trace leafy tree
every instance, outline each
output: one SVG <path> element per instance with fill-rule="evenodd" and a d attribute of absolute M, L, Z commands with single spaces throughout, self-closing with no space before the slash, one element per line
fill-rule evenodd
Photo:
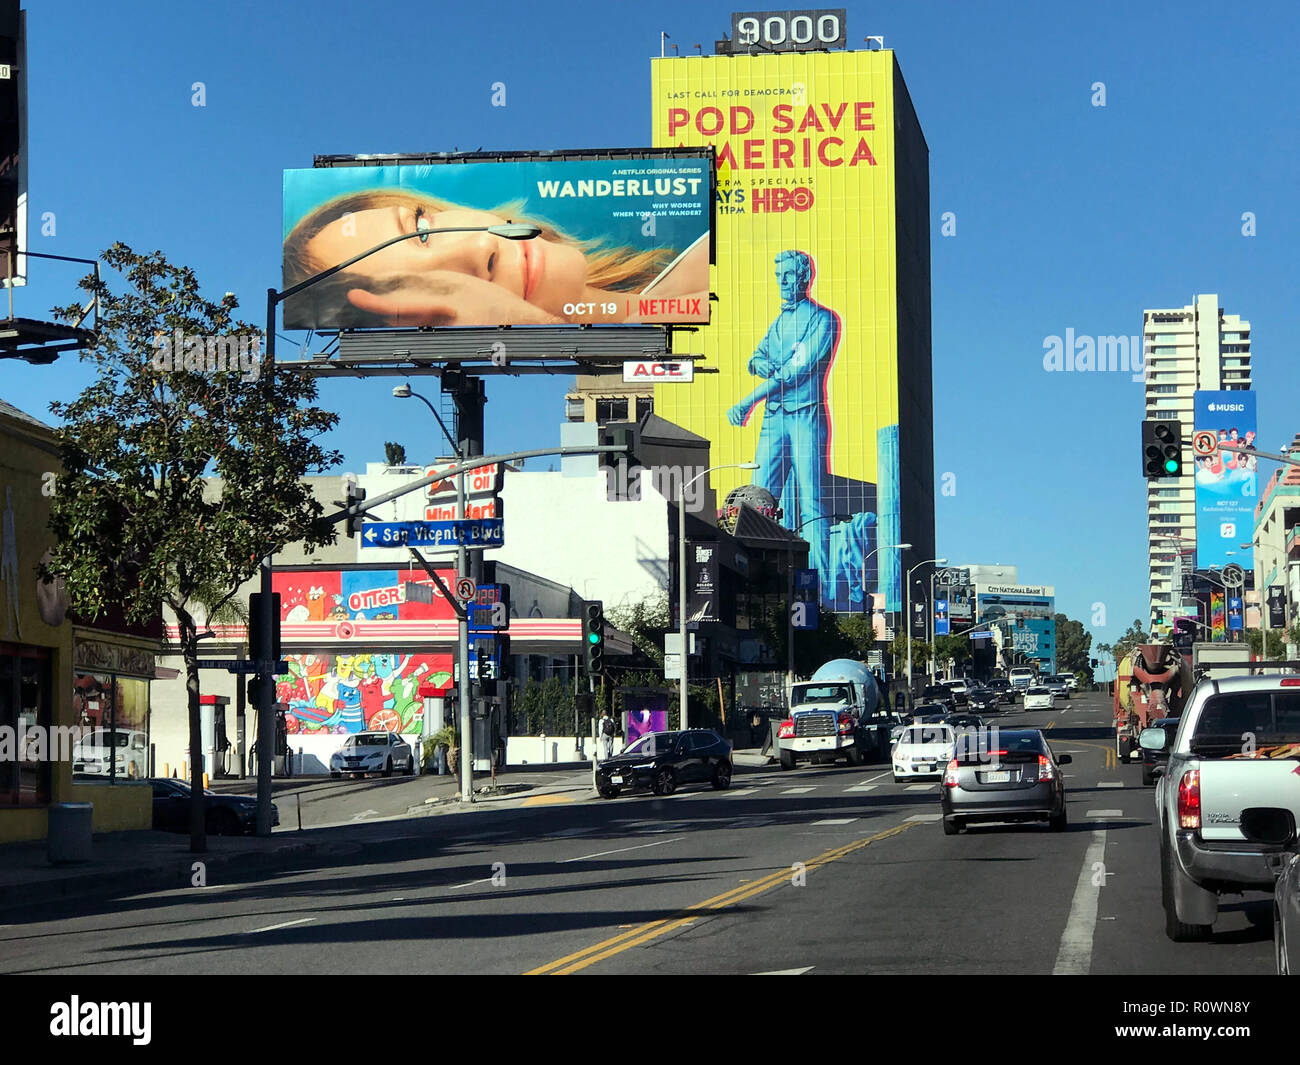
<path fill-rule="evenodd" d="M 971 643 L 967 635 L 942 635 L 935 638 L 934 654 L 938 663 L 947 666 L 960 667 L 972 658 Z"/>
<path fill-rule="evenodd" d="M 396 466 L 406 466 L 406 451 L 403 445 L 393 442 L 386 442 L 384 446 L 385 450 L 386 464 L 391 467 Z"/>
<path fill-rule="evenodd" d="M 141 254 L 118 242 L 104 252 L 103 261 L 125 278 L 125 291 L 114 292 L 107 279 L 84 278 L 80 286 L 100 299 L 100 325 L 96 345 L 80 357 L 97 365 L 98 377 L 74 401 L 50 404 L 64 423 L 60 433 L 63 467 L 49 521 L 57 543 L 49 571 L 65 580 L 70 600 L 81 613 L 95 618 L 109 603 L 121 603 L 128 621 L 143 623 L 158 616 L 165 604 L 177 619 L 186 674 L 190 752 L 201 752 L 197 625 L 256 572 L 261 558 L 299 540 L 309 549 L 333 542 L 334 533 L 315 524 L 323 511 L 302 478 L 340 462 L 340 455 L 313 442 L 337 423 L 337 415 L 311 405 L 317 394 L 314 380 L 307 374 L 274 374 L 261 365 L 260 330 L 233 317 L 239 303 L 231 292 L 215 303 L 201 296 L 194 271 L 169 263 L 160 252 Z M 191 755 L 191 851 L 206 850 L 201 757 Z M 66 321 L 81 316 L 75 303 L 54 312 Z M 231 358 L 230 339 L 246 357 Z"/>
<path fill-rule="evenodd" d="M 1135 619 L 1127 631 L 1118 638 L 1109 648 L 1113 656 L 1117 668 L 1120 661 L 1138 645 L 1160 641 L 1148 635 L 1140 620 Z"/>
<path fill-rule="evenodd" d="M 1079 621 L 1071 619 L 1063 613 L 1057 613 L 1055 617 L 1057 660 L 1058 671 L 1084 676 L 1086 684 L 1093 683 L 1093 674 L 1091 664 L 1092 654 L 1091 650 L 1092 636 Z"/>
<path fill-rule="evenodd" d="M 630 636 L 635 646 L 662 670 L 664 660 L 663 635 L 671 626 L 671 612 L 667 590 L 662 590 L 646 599 L 613 607 L 606 612 L 606 617 L 612 625 Z"/>
<path fill-rule="evenodd" d="M 1276 629 L 1261 630 L 1257 629 L 1248 629 L 1245 634 L 1252 655 L 1261 656 L 1266 660 L 1273 661 L 1284 659 L 1286 655 L 1286 637 L 1282 630 Z"/>

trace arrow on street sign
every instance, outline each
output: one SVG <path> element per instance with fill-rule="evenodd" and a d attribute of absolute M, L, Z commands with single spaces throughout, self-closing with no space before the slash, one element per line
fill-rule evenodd
<path fill-rule="evenodd" d="M 1202 430 L 1193 433 L 1193 449 L 1195 454 L 1202 457 L 1214 454 L 1218 447 L 1217 434 L 1211 431 Z"/>
<path fill-rule="evenodd" d="M 470 549 L 478 549 L 503 546 L 504 540 L 504 519 L 464 519 L 447 521 L 374 523 L 365 525 L 361 537 L 363 547 L 387 548 L 408 546 L 447 547 L 463 546 Z"/>
<path fill-rule="evenodd" d="M 264 664 L 250 659 L 234 660 L 198 659 L 195 666 L 200 669 L 224 669 L 232 673 L 243 674 L 251 674 L 259 672 Z M 288 672 L 288 662 L 283 660 L 271 664 L 271 672 L 276 675 L 282 675 Z"/>

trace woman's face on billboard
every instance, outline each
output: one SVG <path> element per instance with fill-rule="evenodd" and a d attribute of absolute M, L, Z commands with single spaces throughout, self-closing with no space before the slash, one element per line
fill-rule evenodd
<path fill-rule="evenodd" d="M 587 265 L 579 248 L 538 238 L 516 241 L 485 232 L 462 232 L 437 235 L 437 230 L 503 224 L 508 220 L 488 212 L 457 207 L 438 211 L 413 199 L 410 203 L 354 212 L 326 225 L 309 243 L 308 251 L 315 263 L 330 264 L 341 262 L 373 246 L 404 233 L 428 229 L 430 235 L 402 240 L 349 267 L 346 273 L 378 278 L 398 276 L 417 278 L 426 272 L 447 271 L 464 274 L 498 285 L 511 295 L 559 316 L 564 306 L 583 296 Z"/>

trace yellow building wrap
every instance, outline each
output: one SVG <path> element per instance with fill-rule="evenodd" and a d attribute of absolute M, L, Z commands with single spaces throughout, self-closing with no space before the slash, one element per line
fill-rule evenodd
<path fill-rule="evenodd" d="M 898 333 L 899 307 L 896 255 L 895 90 L 901 84 L 892 50 L 849 52 L 674 57 L 652 60 L 653 142 L 656 147 L 713 145 L 717 154 L 716 295 L 711 325 L 675 335 L 675 354 L 697 353 L 717 374 L 697 374 L 693 383 L 656 386 L 655 413 L 711 441 L 713 465 L 759 461 L 758 471 L 724 470 L 711 475 L 720 499 L 739 485 L 756 484 L 771 492 L 783 524 L 810 542 L 809 564 L 820 572 L 822 604 L 837 610 L 862 610 L 865 593 L 882 592 L 888 609 L 897 611 L 901 592 L 897 552 L 877 550 L 900 542 Z M 926 347 L 928 387 L 928 228 L 927 224 Z"/>

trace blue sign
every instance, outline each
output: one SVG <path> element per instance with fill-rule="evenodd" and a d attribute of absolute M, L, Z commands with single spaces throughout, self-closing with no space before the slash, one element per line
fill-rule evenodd
<path fill-rule="evenodd" d="M 463 519 L 443 521 L 376 523 L 365 525 L 361 535 L 363 547 L 386 548 L 409 546 L 422 547 L 457 547 L 476 548 L 499 547 L 504 544 L 504 518 L 486 519 Z"/>
<path fill-rule="evenodd" d="M 816 593 L 819 587 L 819 577 L 817 569 L 796 569 L 794 575 L 794 587 L 797 592 L 809 592 Z"/>
<path fill-rule="evenodd" d="M 1196 458 L 1195 495 L 1197 542 L 1196 566 L 1200 569 L 1237 563 L 1248 569 L 1252 568 L 1252 550 L 1248 544 L 1253 535 L 1255 505 L 1257 501 L 1257 456 L 1216 449 L 1215 454 Z M 1251 390 L 1198 391 L 1194 399 L 1194 430 L 1214 432 L 1220 442 L 1253 448 L 1256 435 L 1256 394 Z"/>
<path fill-rule="evenodd" d="M 1235 596 L 1229 596 L 1227 602 L 1227 619 L 1229 631 L 1243 631 L 1243 601 L 1241 597 Z"/>
<path fill-rule="evenodd" d="M 950 631 L 950 626 L 948 612 L 948 601 L 944 599 L 936 599 L 934 605 L 934 636 L 948 635 Z"/>
<path fill-rule="evenodd" d="M 817 602 L 804 602 L 796 601 L 790 605 L 791 615 L 791 624 L 793 629 L 809 629 L 814 630 L 818 629 L 819 611 Z"/>

